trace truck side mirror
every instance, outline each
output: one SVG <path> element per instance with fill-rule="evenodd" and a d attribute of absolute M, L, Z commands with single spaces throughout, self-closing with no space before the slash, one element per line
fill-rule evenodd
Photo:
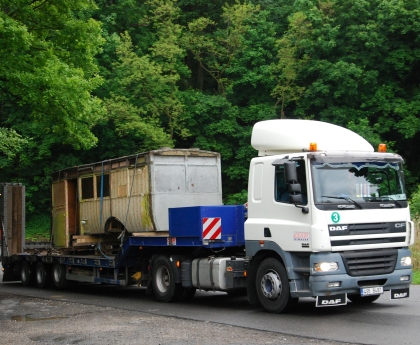
<path fill-rule="evenodd" d="M 299 183 L 296 183 L 292 184 L 288 184 L 288 193 L 293 195 L 300 194 L 301 194 L 301 185 Z"/>
<path fill-rule="evenodd" d="M 292 161 L 291 163 L 290 161 L 284 163 L 285 179 L 287 184 L 295 183 L 299 182 L 297 180 L 297 172 L 296 163 Z"/>
<path fill-rule="evenodd" d="M 290 203 L 295 204 L 302 204 L 302 195 L 300 194 L 296 194 L 298 195 L 289 195 L 289 197 Z"/>
<path fill-rule="evenodd" d="M 290 203 L 297 204 L 302 204 L 302 198 L 301 189 L 301 185 L 298 183 L 291 183 L 293 184 L 288 184 L 288 188 L 289 198 Z"/>
<path fill-rule="evenodd" d="M 302 204 L 301 186 L 298 182 L 297 175 L 297 170 L 296 163 L 292 161 L 284 163 L 285 180 L 288 186 L 289 197 L 289 201 L 297 207 L 302 209 L 302 212 L 306 214 L 309 213 L 309 209 L 304 206 L 298 206 Z"/>

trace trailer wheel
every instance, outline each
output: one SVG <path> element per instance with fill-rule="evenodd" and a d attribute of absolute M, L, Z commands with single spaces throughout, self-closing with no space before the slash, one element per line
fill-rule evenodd
<path fill-rule="evenodd" d="M 290 297 L 290 288 L 287 274 L 283 265 L 277 260 L 273 258 L 268 258 L 262 261 L 257 270 L 256 279 L 256 287 L 258 299 L 263 308 L 268 312 L 273 313 L 280 313 L 289 311 L 295 307 L 299 299 Z"/>
<path fill-rule="evenodd" d="M 58 263 L 58 262 L 53 263 L 52 275 L 54 286 L 60 289 L 68 286 L 68 281 L 66 278 L 66 266 Z"/>
<path fill-rule="evenodd" d="M 35 274 L 36 280 L 36 284 L 38 288 L 45 288 L 50 287 L 51 283 L 51 271 L 50 267 L 45 265 L 41 262 L 39 262 L 36 266 Z"/>
<path fill-rule="evenodd" d="M 359 304 L 368 304 L 373 302 L 377 300 L 380 296 L 381 295 L 375 295 L 363 297 L 362 296 L 358 294 L 353 294 L 355 295 L 347 295 L 347 297 L 352 303 Z"/>
<path fill-rule="evenodd" d="M 34 273 L 32 268 L 27 261 L 23 261 L 20 266 L 20 274 L 21 282 L 23 286 L 28 286 L 32 284 L 33 283 Z"/>
<path fill-rule="evenodd" d="M 182 288 L 181 284 L 175 284 L 175 278 L 174 269 L 168 257 L 164 256 L 159 256 L 156 260 L 153 265 L 152 274 L 152 285 L 154 294 L 157 300 L 161 302 L 172 302 L 178 300 L 182 292 Z"/>

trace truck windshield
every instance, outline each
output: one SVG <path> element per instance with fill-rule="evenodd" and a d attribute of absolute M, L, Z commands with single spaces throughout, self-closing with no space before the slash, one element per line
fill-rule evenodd
<path fill-rule="evenodd" d="M 372 202 L 394 201 L 398 204 L 398 200 L 406 200 L 406 196 L 403 181 L 401 174 L 401 165 L 396 162 L 351 162 L 339 163 L 333 162 L 329 163 L 312 161 L 311 164 L 313 178 L 314 194 L 315 203 L 342 203 L 347 201 L 355 203 Z"/>

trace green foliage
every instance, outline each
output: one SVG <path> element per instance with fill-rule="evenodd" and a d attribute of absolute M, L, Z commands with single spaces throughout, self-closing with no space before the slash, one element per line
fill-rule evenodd
<path fill-rule="evenodd" d="M 413 267 L 413 272 L 414 274 L 413 279 L 413 283 L 416 284 L 420 284 L 420 219 L 417 215 L 414 221 L 415 221 L 415 226 L 416 230 L 415 241 L 414 245 L 410 248 L 412 253 Z"/>
<path fill-rule="evenodd" d="M 28 140 L 23 138 L 17 133 L 13 129 L 3 128 L 0 127 L 0 168 L 6 167 L 9 163 L 18 153 L 22 151 L 24 146 L 28 144 Z"/>
<path fill-rule="evenodd" d="M 230 205 L 245 204 L 247 201 L 248 193 L 246 190 L 242 190 L 242 191 L 238 193 L 230 194 L 225 198 L 224 203 Z"/>
<path fill-rule="evenodd" d="M 302 52 L 302 42 L 308 35 L 311 29 L 311 24 L 305 14 L 298 12 L 289 17 L 290 24 L 289 29 L 278 42 L 278 63 L 272 66 L 272 70 L 277 83 L 270 94 L 278 100 L 276 104 L 281 103 L 280 118 L 285 119 L 285 106 L 291 102 L 299 100 L 305 89 L 305 87 L 297 85 L 297 80 L 299 73 L 309 60 L 309 56 Z"/>
<path fill-rule="evenodd" d="M 232 83 L 226 76 L 226 71 L 232 64 L 234 60 L 241 51 L 245 50 L 244 39 L 245 34 L 250 30 L 250 19 L 259 10 L 259 6 L 255 6 L 251 4 L 244 4 L 236 3 L 233 5 L 226 4 L 223 8 L 223 12 L 221 16 L 221 24 L 218 28 L 215 22 L 208 18 L 202 17 L 192 21 L 188 25 L 188 31 L 185 36 L 185 45 L 192 53 L 202 69 L 204 69 L 213 79 L 217 85 L 217 91 L 224 96 L 231 91 Z"/>
<path fill-rule="evenodd" d="M 91 126 L 101 114 L 100 100 L 91 96 L 92 90 L 100 84 L 102 78 L 98 77 L 94 56 L 99 50 L 102 43 L 99 23 L 86 17 L 87 13 L 95 8 L 90 1 L 71 1 L 47 2 L 36 5 L 29 1 L 8 1 L 7 5 L 3 3 L 0 15 L 0 58 L 2 62 L 0 68 L 1 92 L 0 96 L 3 123 L 12 126 L 19 134 L 31 126 L 21 127 L 25 124 L 36 123 L 30 136 L 35 139 L 40 134 L 37 129 L 42 128 L 41 133 L 53 135 L 56 142 L 69 144 L 77 148 L 89 148 L 96 144 L 96 139 L 89 130 Z M 24 107 L 24 112 L 18 111 Z"/>
<path fill-rule="evenodd" d="M 113 90 L 110 98 L 106 102 L 109 116 L 114 121 L 117 132 L 121 135 L 132 132 L 138 137 L 144 138 L 144 142 L 139 149 L 145 150 L 165 146 L 172 147 L 174 134 L 178 135 L 182 138 L 190 135 L 184 123 L 184 106 L 181 100 L 178 84 L 182 77 L 188 75 L 188 71 L 181 62 L 186 53 L 180 45 L 180 38 L 182 34 L 182 27 L 173 21 L 179 16 L 179 11 L 171 1 L 152 0 L 145 3 L 150 7 L 149 14 L 142 19 L 143 25 L 151 25 L 155 30 L 157 40 L 149 48 L 149 54 L 140 55 L 136 53 L 128 32 L 122 33 L 120 43 L 117 47 L 117 54 L 120 60 L 115 64 L 116 72 Z"/>
<path fill-rule="evenodd" d="M 310 57 L 304 67 L 299 70 L 296 77 L 296 86 L 303 87 L 304 91 L 296 101 L 289 103 L 288 109 L 296 117 L 305 116 L 313 114 L 315 119 L 333 123 L 346 127 L 349 123 L 353 128 L 359 126 L 363 120 L 372 128 L 372 140 L 386 142 L 392 145 L 392 150 L 400 153 L 407 158 L 407 170 L 412 171 L 419 171 L 420 165 L 412 148 L 412 143 L 417 141 L 419 136 L 419 106 L 420 88 L 415 76 L 420 67 L 419 24 L 419 0 L 404 2 L 374 0 L 376 1 L 332 0 L 315 1 L 299 0 L 294 3 L 295 16 L 299 12 L 307 18 L 309 30 L 293 43 L 300 47 L 299 54 Z M 411 189 L 414 181 L 407 181 Z"/>
<path fill-rule="evenodd" d="M 367 118 L 361 118 L 356 120 L 357 122 L 350 121 L 347 125 L 347 128 L 359 134 L 365 139 L 376 149 L 378 148 L 379 144 L 383 143 L 387 145 L 387 151 L 392 153 L 392 148 L 395 142 L 387 142 L 382 140 L 379 134 L 380 130 L 380 125 L 376 123 L 372 126 Z"/>
<path fill-rule="evenodd" d="M 1 152 L 7 154 L 0 157 L 0 181 L 11 182 L 23 182 L 29 190 L 40 189 L 33 200 L 30 192 L 28 196 L 28 212 L 33 212 L 37 208 L 44 209 L 50 204 L 46 202 L 49 192 L 48 174 L 57 167 L 58 157 L 68 150 L 90 149 L 98 143 L 91 129 L 105 113 L 100 99 L 92 96 L 92 92 L 102 81 L 94 56 L 100 51 L 103 41 L 100 24 L 91 18 L 91 12 L 97 9 L 94 3 L 88 0 L 78 0 L 74 1 L 60 0 L 37 2 L 26 0 L 11 0 L 0 4 L 0 93 L 0 102 Z"/>
<path fill-rule="evenodd" d="M 410 201 L 410 210 L 412 218 L 419 219 L 420 219 L 420 185 L 418 185 L 416 190 L 412 193 Z"/>
<path fill-rule="evenodd" d="M 29 216 L 26 221 L 25 237 L 26 241 L 37 242 L 45 242 L 50 240 L 50 215 L 45 213 L 39 214 Z"/>
<path fill-rule="evenodd" d="M 420 165 L 417 149 L 420 138 L 420 89 L 418 81 L 420 66 L 420 0 L 398 1 L 394 0 L 285 0 L 280 3 L 266 0 L 257 2 L 186 0 L 123 0 L 119 1 L 59 0 L 36 2 L 25 0 L 8 0 L 0 3 L 0 166 L 0 180 L 26 184 L 28 214 L 40 214 L 49 208 L 49 174 L 63 168 L 167 146 L 172 147 L 195 147 L 221 152 L 224 199 L 232 203 L 242 203 L 246 194 L 249 160 L 257 154 L 250 144 L 252 126 L 258 121 L 283 117 L 322 120 L 346 127 L 360 134 L 376 148 L 379 143 L 386 143 L 389 151 L 397 152 L 406 158 L 405 174 L 408 192 L 415 191 L 411 198 L 411 208 L 416 211 Z"/>
<path fill-rule="evenodd" d="M 420 285 L 420 271 L 413 271 L 413 273 L 412 284 L 416 285 Z"/>

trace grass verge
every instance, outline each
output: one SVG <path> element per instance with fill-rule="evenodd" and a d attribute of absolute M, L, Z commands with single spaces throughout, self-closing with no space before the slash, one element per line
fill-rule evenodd
<path fill-rule="evenodd" d="M 420 271 L 413 271 L 413 273 L 412 284 L 419 285 L 420 285 Z"/>
<path fill-rule="evenodd" d="M 414 245 L 410 248 L 412 252 L 413 266 L 413 275 L 412 284 L 415 284 L 420 285 L 420 218 L 416 218 L 414 221 L 416 230 L 415 241 Z"/>

